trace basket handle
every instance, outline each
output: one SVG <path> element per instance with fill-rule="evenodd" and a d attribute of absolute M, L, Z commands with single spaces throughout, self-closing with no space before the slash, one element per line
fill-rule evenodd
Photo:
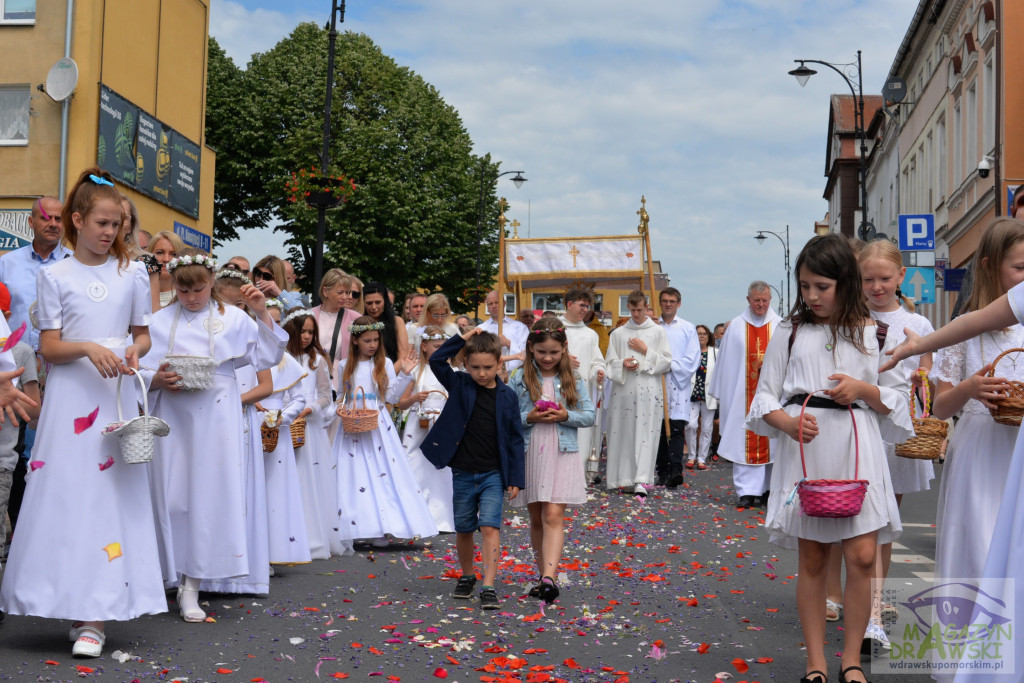
<path fill-rule="evenodd" d="M 922 403 L 923 407 L 921 419 L 926 419 L 931 415 L 928 409 L 930 397 L 930 389 L 928 381 L 928 373 L 924 368 L 919 368 L 916 372 L 921 376 L 922 382 Z M 915 410 L 916 399 L 913 384 L 911 384 L 910 393 L 910 415 L 912 419 L 916 419 Z"/>
<path fill-rule="evenodd" d="M 129 367 L 129 372 L 134 375 L 136 379 L 139 383 L 142 390 L 144 416 L 149 418 L 148 393 L 146 389 L 145 383 L 138 371 Z M 119 374 L 117 385 L 117 406 L 118 422 L 124 422 L 123 416 L 121 397 L 121 391 L 123 374 Z"/>
<path fill-rule="evenodd" d="M 357 396 L 360 392 L 362 395 L 362 409 L 366 410 L 366 402 L 365 391 L 360 384 L 353 393 L 353 399 L 352 397 L 353 405 L 353 409 L 355 409 L 355 403 L 357 399 Z"/>
<path fill-rule="evenodd" d="M 809 393 L 802 403 L 799 418 L 799 445 L 803 475 L 806 480 L 807 475 L 804 450 L 803 433 L 803 417 L 805 413 L 807 405 L 813 395 L 817 393 L 824 393 L 825 390 L 816 390 Z M 846 406 L 850 413 L 853 424 L 853 428 L 855 447 L 855 466 L 854 479 L 859 479 L 859 439 L 856 421 L 852 406 Z"/>
<path fill-rule="evenodd" d="M 1008 349 L 999 354 L 993 361 L 991 365 L 991 370 L 985 375 L 988 377 L 993 377 L 995 373 L 995 369 L 998 362 L 1005 356 L 1011 353 L 1024 352 L 1024 348 L 1018 347 Z"/>

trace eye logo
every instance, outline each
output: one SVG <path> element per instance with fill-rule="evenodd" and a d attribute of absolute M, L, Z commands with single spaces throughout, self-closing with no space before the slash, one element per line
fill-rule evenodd
<path fill-rule="evenodd" d="M 909 597 L 906 602 L 899 603 L 911 611 L 921 627 L 928 631 L 935 627 L 940 628 L 947 644 L 964 644 L 987 640 L 995 630 L 1011 621 L 1005 614 L 1008 606 L 1005 602 L 968 583 L 956 582 L 938 585 Z"/>

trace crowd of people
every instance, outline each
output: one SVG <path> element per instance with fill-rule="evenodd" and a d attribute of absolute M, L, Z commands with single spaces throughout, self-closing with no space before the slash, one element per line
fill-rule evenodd
<path fill-rule="evenodd" d="M 845 620 L 841 681 L 863 681 L 859 658 L 864 639 L 885 643 L 881 614 L 890 607 L 873 598 L 872 580 L 885 579 L 903 495 L 928 489 L 935 474 L 930 460 L 901 458 L 894 447 L 915 435 L 909 409 L 918 392 L 932 388 L 937 418 L 960 414 L 939 496 L 937 576 L 1004 576 L 1023 565 L 1009 541 L 1020 515 L 1015 496 L 993 496 L 1022 478 L 1014 452 L 1017 429 L 994 422 L 988 410 L 1016 382 L 1024 382 L 1013 362 L 986 374 L 997 355 L 1023 345 L 1020 283 L 1024 278 L 1024 222 L 999 218 L 987 228 L 978 250 L 968 314 L 936 333 L 899 290 L 905 269 L 899 251 L 888 241 L 855 244 L 835 234 L 809 240 L 796 261 L 797 303 L 785 320 L 771 310 L 770 286 L 757 280 L 747 288 L 747 308 L 727 324 L 696 326 L 678 316 L 683 295 L 671 286 L 658 293 L 659 317 L 641 290 L 628 294 L 629 317 L 609 332 L 593 313 L 593 292 L 575 285 L 565 293 L 563 314 L 509 318 L 496 291 L 486 295 L 486 320 L 454 315 L 444 293 L 410 292 L 396 313 L 393 291 L 333 268 L 316 285 L 321 304 L 311 309 L 289 263 L 277 257 L 216 259 L 186 247 L 173 232 L 142 232 L 135 208 L 102 170 L 84 171 L 65 201 L 45 196 L 32 207 L 33 243 L 0 257 L 0 334 L 6 339 L 0 362 L 0 502 L 15 528 L 0 594 L 0 609 L 8 613 L 70 620 L 74 655 L 100 657 L 106 639 L 105 622 L 167 611 L 165 591 L 174 590 L 181 619 L 204 621 L 199 591 L 267 594 L 274 565 L 304 563 L 406 540 L 453 532 L 462 574 L 451 595 L 495 610 L 503 507 L 526 507 L 538 577 L 528 594 L 551 603 L 558 598 L 565 506 L 585 504 L 588 484 L 600 484 L 600 456 L 606 451 L 605 488 L 644 499 L 651 485 L 679 488 L 685 471 L 707 470 L 717 411 L 720 415 L 719 455 L 731 462 L 738 508 L 763 506 L 771 542 L 799 552 L 797 604 L 807 646 L 807 683 L 826 681 L 825 621 Z M 819 514 L 806 480 L 844 480 L 855 474 L 862 498 L 840 514 Z M 119 433 L 145 412 L 160 421 L 143 466 L 115 453 Z M 482 587 L 476 593 L 475 533 L 480 533 Z"/>

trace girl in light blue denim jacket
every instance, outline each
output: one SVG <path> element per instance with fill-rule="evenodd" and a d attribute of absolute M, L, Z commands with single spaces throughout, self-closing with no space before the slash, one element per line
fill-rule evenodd
<path fill-rule="evenodd" d="M 527 504 L 531 521 L 531 540 L 541 580 L 528 594 L 552 603 L 559 594 L 556 577 L 563 550 L 563 519 L 566 505 L 586 503 L 584 461 L 578 456 L 577 429 L 594 425 L 595 409 L 583 380 L 573 371 L 564 326 L 558 319 L 542 319 L 533 326 L 527 342 L 523 368 L 515 374 L 509 384 L 518 394 L 526 447 L 526 494 L 511 502 L 512 507 Z"/>

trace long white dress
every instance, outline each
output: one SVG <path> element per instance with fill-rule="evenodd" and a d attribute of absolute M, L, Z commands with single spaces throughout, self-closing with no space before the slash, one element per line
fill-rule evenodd
<path fill-rule="evenodd" d="M 934 464 L 929 460 L 899 457 L 895 453 L 895 444 L 886 441 L 886 455 L 895 494 L 904 494 L 928 490 L 934 475 Z M 894 312 L 871 312 L 872 318 L 888 324 L 887 341 L 890 336 L 895 344 L 901 343 L 906 337 L 904 329 L 909 328 L 922 337 L 935 331 L 929 320 L 920 315 L 910 312 L 901 306 Z M 902 360 L 899 367 L 907 378 L 907 382 L 903 389 L 907 394 L 909 406 L 910 377 L 919 369 L 921 355 Z M 920 404 L 915 408 L 917 417 L 921 415 Z"/>
<path fill-rule="evenodd" d="M 438 469 L 425 458 L 420 448 L 426 436 L 447 400 L 447 392 L 428 366 L 424 365 L 416 370 L 414 374 L 421 372 L 415 382 L 412 392 L 432 391 L 424 401 L 411 407 L 403 432 L 402 443 L 408 457 L 408 463 L 439 531 L 447 533 L 454 532 L 453 488 L 451 468 Z M 429 421 L 429 426 L 425 428 L 418 425 L 421 416 Z"/>
<path fill-rule="evenodd" d="M 67 363 L 55 364 L 50 371 L 30 466 L 27 487 L 0 594 L 0 609 L 11 614 L 85 620 L 125 620 L 166 611 L 146 465 L 123 463 L 115 437 L 101 434 L 106 425 L 117 420 L 116 379 L 103 379 L 87 357 Z M 132 263 L 121 271 L 115 258 L 100 266 L 87 266 L 72 257 L 39 271 L 37 315 L 41 330 L 60 330 L 63 341 L 91 341 L 107 347 L 123 358 L 128 327 L 150 325 L 151 309 L 148 277 L 142 264 Z M 123 379 L 121 405 L 126 418 L 137 415 L 138 385 L 131 376 Z M 75 434 L 75 421 L 96 412 L 92 425 Z M 181 437 L 173 429 L 169 437 L 157 438 L 157 442 Z"/>
<path fill-rule="evenodd" d="M 607 417 L 607 488 L 630 487 L 637 483 L 654 484 L 656 457 L 664 415 L 664 398 L 661 376 L 670 370 L 672 358 L 668 340 L 664 329 L 648 318 L 641 326 L 630 320 L 611 333 L 606 358 L 607 373 L 612 382 Z M 628 340 L 635 337 L 641 339 L 648 347 L 645 355 L 628 348 Z M 641 361 L 636 370 L 624 370 L 624 361 L 631 358 Z"/>
<path fill-rule="evenodd" d="M 798 538 L 829 544 L 878 530 L 878 543 L 888 543 L 900 535 L 902 528 L 885 457 L 883 439 L 897 443 L 914 435 L 906 395 L 900 391 L 904 381 L 902 372 L 878 373 L 880 355 L 874 325 L 865 326 L 863 340 L 868 353 L 863 353 L 848 341 L 840 340 L 832 352 L 825 348 L 831 339 L 828 326 L 805 324 L 799 326 L 791 353 L 787 350 L 792 324 L 782 322 L 770 340 L 761 370 L 757 391 L 751 404 L 745 427 L 756 433 L 778 439 L 770 488 L 776 493 L 769 498 L 765 521 L 771 543 L 796 550 Z M 881 402 L 891 410 L 886 416 L 864 406 L 855 410 L 808 407 L 807 412 L 816 416 L 820 434 L 804 448 L 808 479 L 853 479 L 857 462 L 857 478 L 870 482 L 861 510 L 857 516 L 841 519 L 811 517 L 802 513 L 797 495 L 790 495 L 804 475 L 802 471 L 799 444 L 785 433 L 770 426 L 762 418 L 780 408 L 792 417 L 800 414 L 800 404 L 782 406 L 791 397 L 833 387 L 837 384 L 828 376 L 841 373 L 878 386 Z M 853 419 L 856 419 L 859 447 L 859 463 L 854 451 Z M 885 349 L 893 348 L 894 343 L 887 339 Z"/>
<path fill-rule="evenodd" d="M 973 398 L 966 403 L 948 446 L 937 506 L 936 577 L 969 578 L 980 576 L 989 549 L 1017 435 L 1018 428 L 995 423 L 987 408 Z M 956 385 L 993 361 L 1003 350 L 1024 346 L 1024 326 L 1015 325 L 1005 332 L 987 332 L 978 337 L 937 352 L 931 377 Z M 1024 380 L 1024 358 L 1017 356 L 1017 369 L 1011 364 L 1012 355 L 1000 360 L 996 376 L 1019 381 Z"/>
<path fill-rule="evenodd" d="M 264 461 L 260 431 L 263 414 L 257 411 L 253 404 L 242 406 L 243 438 L 246 460 L 244 470 L 245 518 L 248 572 L 241 576 L 201 580 L 200 590 L 206 592 L 264 595 L 269 594 L 270 578 L 269 521 L 268 517 Z M 236 373 L 240 396 L 258 385 L 257 372 L 252 365 L 237 368 Z M 168 588 L 175 586 L 180 582 L 176 579 L 167 583 Z"/>
<path fill-rule="evenodd" d="M 246 448 L 243 436 L 242 408 L 236 371 L 247 364 L 266 370 L 280 362 L 288 336 L 277 324 L 270 328 L 234 307 L 226 307 L 222 314 L 212 302 L 208 309 L 186 322 L 189 316 L 181 315 L 176 329 L 172 353 L 209 356 L 209 328 L 214 332 L 214 357 L 218 364 L 211 389 L 191 392 L 150 391 L 152 411 L 171 425 L 175 438 L 158 440 L 150 477 L 165 582 L 171 585 L 183 575 L 203 579 L 217 579 L 247 575 L 249 568 L 246 527 Z M 181 306 L 176 302 L 154 315 L 151 327 L 152 347 L 141 363 L 152 371 L 157 369 L 171 349 L 170 331 Z"/>
<path fill-rule="evenodd" d="M 280 410 L 279 435 L 275 450 L 264 453 L 271 564 L 298 564 L 310 562 L 311 557 L 299 477 L 296 464 L 296 457 L 290 434 L 290 425 L 306 405 L 301 386 L 301 379 L 306 373 L 296 360 L 286 353 L 279 363 L 271 369 L 274 393 L 259 403 L 269 411 Z"/>
<path fill-rule="evenodd" d="M 295 450 L 295 455 L 311 559 L 328 559 L 332 553 L 331 540 L 337 536 L 328 532 L 336 521 L 336 488 L 334 467 L 330 463 L 331 450 L 324 424 L 324 414 L 332 409 L 331 387 L 325 360 L 321 355 L 316 358 L 314 368 L 309 368 L 309 357 L 303 354 L 295 359 L 301 366 L 305 374 L 301 380 L 301 390 L 305 399 L 305 406 L 313 411 L 305 418 L 304 444 Z"/>
<path fill-rule="evenodd" d="M 396 402 L 411 378 L 405 374 L 401 382 L 396 376 L 390 360 L 384 359 L 389 382 L 386 397 L 379 397 L 372 375 L 373 361 L 360 360 L 351 381 L 351 387 L 363 387 L 366 392 L 366 407 L 378 407 L 378 428 L 372 431 L 349 434 L 340 429 L 332 445 L 338 459 L 337 476 L 339 507 L 338 519 L 339 537 L 342 541 L 379 538 L 389 534 L 397 538 L 433 537 L 438 531 L 418 483 L 412 473 L 398 434 L 386 409 L 386 402 Z M 363 407 L 360 393 L 357 407 Z"/>
<path fill-rule="evenodd" d="M 581 322 L 574 323 L 562 318 L 566 333 L 569 352 L 576 357 L 580 364 L 578 371 L 585 384 L 594 405 L 598 405 L 598 395 L 604 388 L 597 383 L 597 373 L 605 369 L 605 360 L 601 352 L 597 333 Z M 592 449 L 600 449 L 600 442 L 598 428 L 596 425 L 592 427 L 577 429 L 578 452 L 585 463 L 590 457 Z"/>

